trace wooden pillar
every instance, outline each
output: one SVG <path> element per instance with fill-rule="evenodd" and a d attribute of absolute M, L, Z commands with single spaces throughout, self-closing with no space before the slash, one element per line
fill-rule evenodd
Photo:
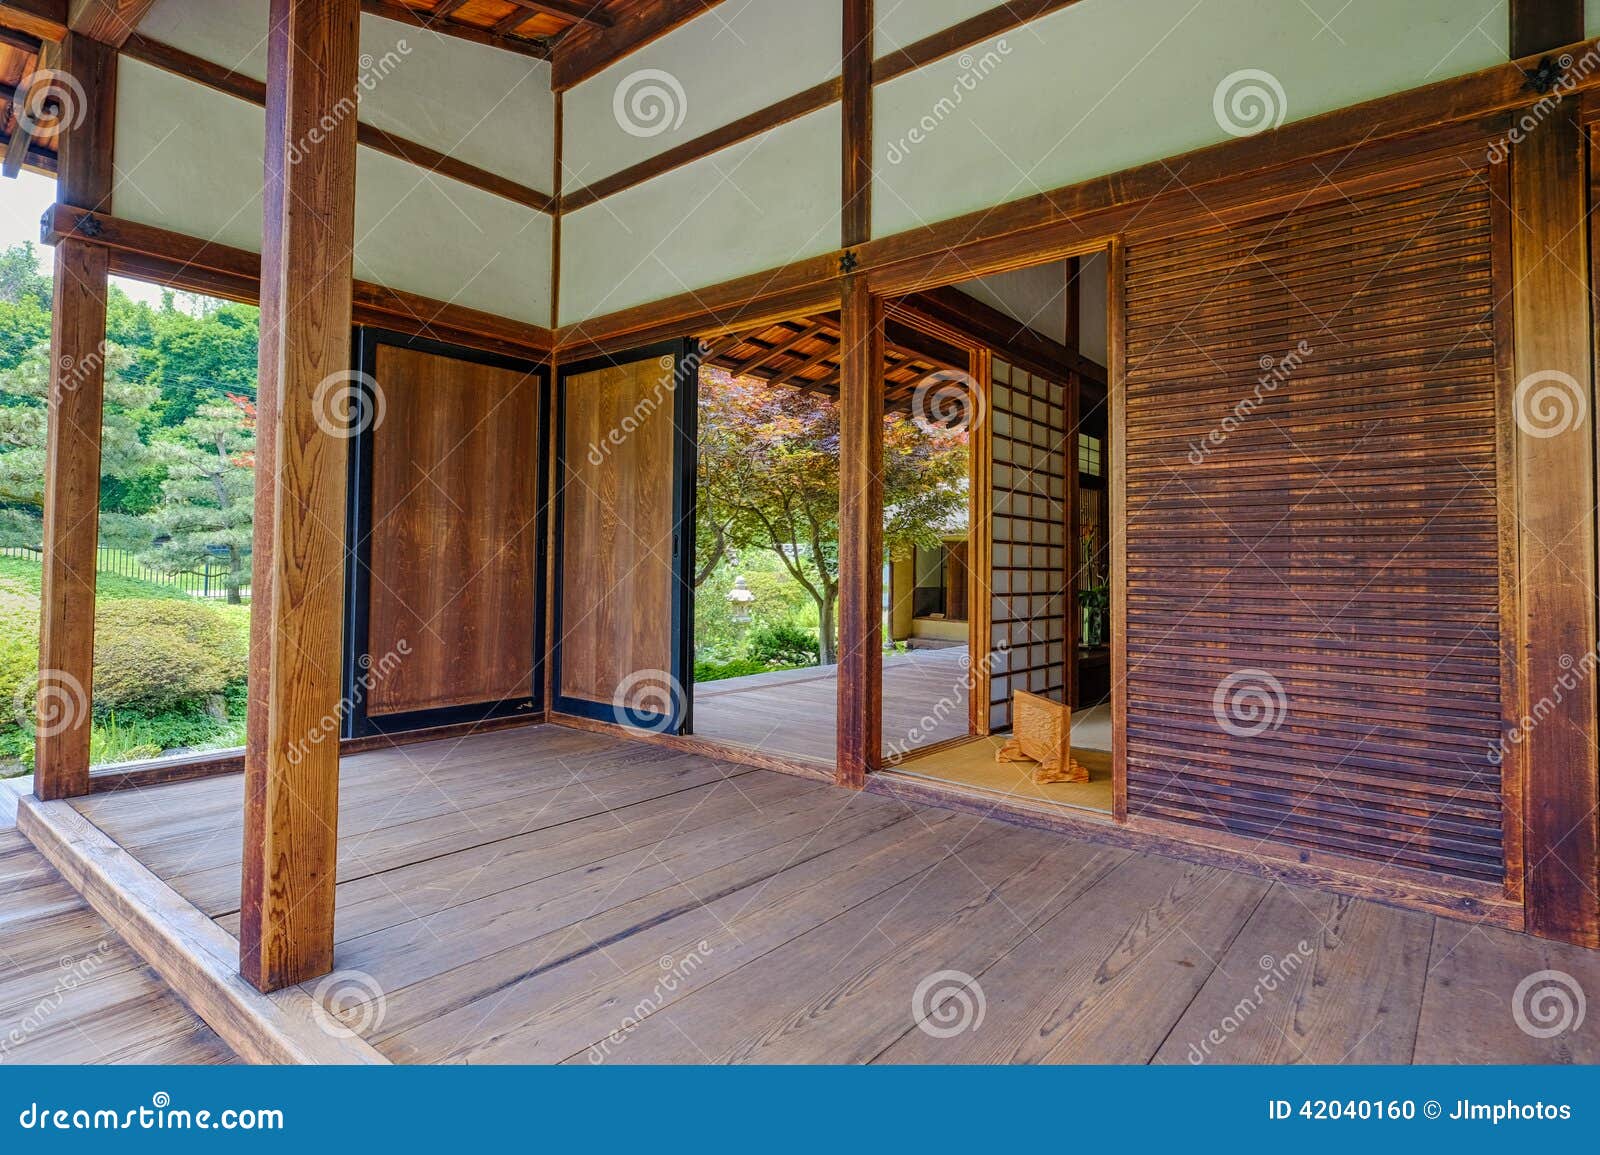
<path fill-rule="evenodd" d="M 44 507 L 38 718 L 35 743 L 35 793 L 43 800 L 85 795 L 89 786 L 92 680 L 108 260 L 105 248 L 69 235 L 57 247 L 54 283 Z M 60 101 L 65 126 L 59 140 L 57 202 L 101 211 L 109 206 L 112 184 L 112 140 L 115 118 L 116 55 L 113 49 L 76 35 L 68 35 L 57 65 L 68 80 L 46 81 Z"/>
<path fill-rule="evenodd" d="M 338 792 L 338 717 L 342 688 L 343 574 L 347 437 L 333 422 L 332 396 L 349 387 L 356 120 L 348 108 L 358 81 L 359 0 L 272 0 L 269 23 L 264 221 L 253 610 L 240 939 L 242 975 L 261 990 L 273 990 L 326 973 L 332 967 Z"/>
<path fill-rule="evenodd" d="M 843 151 L 842 176 L 842 245 L 848 248 L 864 243 L 870 237 L 872 165 L 872 114 L 873 0 L 844 0 L 842 85 Z"/>
<path fill-rule="evenodd" d="M 838 784 L 860 790 L 882 757 L 882 636 L 883 440 L 883 321 L 881 304 L 860 276 L 847 276 L 843 283 L 841 305 L 839 593 L 838 715 L 836 777 Z"/>
<path fill-rule="evenodd" d="M 1597 851 L 1597 702 L 1594 670 L 1569 688 L 1575 669 L 1588 669 L 1596 646 L 1596 428 L 1587 214 L 1587 146 L 1575 99 L 1563 100 L 1512 149 L 1511 160 L 1515 453 L 1521 591 L 1517 634 L 1523 660 L 1523 717 L 1539 702 L 1559 703 L 1525 732 L 1524 889 L 1527 928 L 1533 933 L 1592 946 L 1600 945 L 1600 855 Z M 1581 4 L 1540 3 L 1512 4 L 1514 54 L 1540 53 L 1567 43 L 1575 25 L 1581 34 Z M 1534 28 L 1543 30 L 1543 41 L 1529 39 Z"/>

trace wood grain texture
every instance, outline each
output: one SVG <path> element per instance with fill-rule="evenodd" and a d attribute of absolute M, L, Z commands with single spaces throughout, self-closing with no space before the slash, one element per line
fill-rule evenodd
<path fill-rule="evenodd" d="M 1489 185 L 1482 170 L 1179 238 L 1129 246 L 1126 259 L 1124 728 L 1129 815 L 1496 884 L 1505 877 L 1498 759 L 1505 691 L 1501 661 L 1501 534 L 1498 441 L 1499 390 Z"/>
<path fill-rule="evenodd" d="M 35 754 L 35 789 L 41 798 L 58 799 L 87 792 L 89 776 L 93 657 L 108 269 L 106 251 L 75 240 L 59 246 L 54 277 L 45 477 L 39 668 L 39 718 Z M 64 44 L 64 63 L 79 76 L 86 103 L 84 120 L 61 135 L 57 197 L 65 203 L 94 207 L 110 196 L 112 135 L 115 119 L 115 54 L 104 46 L 73 34 Z"/>
<path fill-rule="evenodd" d="M 367 711 L 373 715 L 525 697 L 532 693 L 538 514 L 538 379 L 528 374 L 385 344 L 378 349 L 375 378 L 386 409 L 373 431 L 371 582 L 368 650 L 376 665 L 385 654 L 404 654 L 388 675 L 373 680 Z"/>
<path fill-rule="evenodd" d="M 1530 930 L 1590 946 L 1600 946 L 1600 828 L 1597 824 L 1596 693 L 1592 677 L 1573 675 L 1596 649 L 1595 415 L 1592 289 L 1583 279 L 1589 256 L 1586 134 L 1567 101 L 1515 146 L 1511 159 L 1512 259 L 1516 289 L 1514 318 L 1517 517 L 1520 533 L 1522 619 L 1519 631 L 1526 689 L 1519 715 L 1541 714 L 1520 744 L 1526 761 L 1524 884 Z"/>
<path fill-rule="evenodd" d="M 52 40 L 61 40 L 67 32 L 68 0 L 4 0 L 0 5 L 0 27 L 12 28 L 36 37 Z"/>
<path fill-rule="evenodd" d="M 70 23 L 71 30 L 114 48 L 122 46 L 154 4 L 155 0 L 70 0 Z"/>
<path fill-rule="evenodd" d="M 1552 51 L 1583 39 L 1585 30 L 1585 6 L 1583 0 L 1509 0 L 1510 55 L 1515 58 Z"/>
<path fill-rule="evenodd" d="M 263 345 L 259 391 L 271 398 L 273 436 L 268 459 L 259 455 L 257 524 L 270 534 L 270 548 L 255 554 L 256 586 L 271 585 L 269 606 L 254 608 L 271 625 L 252 655 L 252 696 L 265 699 L 247 743 L 246 859 L 240 968 L 260 990 L 275 990 L 331 970 L 339 750 L 328 734 L 342 695 L 343 576 L 348 434 L 336 425 L 336 389 L 349 387 L 352 255 L 354 240 L 355 124 L 349 118 L 329 129 L 326 112 L 356 89 L 360 6 L 353 0 L 314 5 L 273 0 L 269 50 L 267 196 L 278 204 L 267 210 L 262 310 L 273 339 Z M 290 162 L 290 147 L 299 147 L 298 163 Z"/>
<path fill-rule="evenodd" d="M 371 974 L 383 991 L 384 1014 L 366 1004 L 334 1008 L 392 1061 L 639 1063 L 666 1059 L 807 1062 L 1186 1062 L 1213 1030 L 1229 1032 L 1206 1061 L 1591 1061 L 1600 1037 L 1600 1022 L 1537 1041 L 1518 1028 L 1510 1000 L 1520 981 L 1543 969 L 1562 970 L 1591 992 L 1600 982 L 1600 954 L 1360 899 L 1349 899 L 1070 836 L 729 765 L 667 746 L 560 727 L 533 727 L 348 758 L 340 827 L 340 963 Z M 233 777 L 100 796 L 73 804 L 128 855 L 228 931 L 235 923 L 240 781 Z M 976 978 L 987 1008 L 979 1027 L 937 1039 L 916 1027 L 911 999 L 924 976 L 954 968 Z M 1252 1012 L 1229 1024 L 1244 1000 Z M 1130 832 L 1102 821 L 1109 837 Z"/>
<path fill-rule="evenodd" d="M 669 357 L 639 360 L 564 378 L 564 447 L 561 620 L 555 624 L 561 640 L 559 695 L 605 704 L 624 704 L 618 695 L 631 675 L 647 671 L 670 672 L 673 668 L 671 620 L 673 580 L 674 361 Z"/>
<path fill-rule="evenodd" d="M 616 60 L 648 44 L 681 25 L 711 10 L 721 0 L 635 0 L 616 13 L 616 20 L 606 29 L 584 24 L 563 34 L 552 54 L 552 85 L 558 91 L 563 91 L 600 71 Z"/>
<path fill-rule="evenodd" d="M 874 0 L 844 0 L 843 9 L 841 203 L 842 207 L 841 244 L 848 249 L 869 240 L 871 233 L 872 178 L 873 162 L 872 110 L 874 23 Z"/>
<path fill-rule="evenodd" d="M 881 300 L 870 294 L 862 278 L 846 277 L 841 291 L 840 472 L 838 647 L 838 712 L 836 774 L 839 784 L 860 790 L 882 756 L 882 697 L 883 401 L 883 309 Z"/>

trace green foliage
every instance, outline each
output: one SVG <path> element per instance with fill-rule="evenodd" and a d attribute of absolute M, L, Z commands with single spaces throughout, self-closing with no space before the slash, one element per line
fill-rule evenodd
<path fill-rule="evenodd" d="M 699 656 L 722 661 L 744 656 L 746 638 L 751 628 L 788 621 L 816 627 L 816 608 L 807 591 L 793 577 L 776 554 L 767 549 L 743 549 L 724 557 L 697 589 L 695 601 L 695 645 Z M 740 576 L 755 599 L 744 607 L 745 621 L 736 620 L 734 606 L 727 596 Z"/>
<path fill-rule="evenodd" d="M 819 659 L 819 645 L 817 636 L 791 623 L 783 623 L 759 627 L 751 632 L 747 644 L 749 659 L 769 665 L 799 666 L 816 665 Z"/>
<path fill-rule="evenodd" d="M 254 408 L 246 398 L 234 396 L 224 403 L 206 402 L 176 430 L 175 436 L 157 449 L 168 470 L 161 488 L 161 501 L 150 520 L 156 539 L 141 558 L 147 565 L 170 573 L 199 572 L 219 556 L 227 562 L 228 601 L 236 604 L 248 579 L 247 560 L 251 545 L 253 520 L 255 420 Z"/>
<path fill-rule="evenodd" d="M 129 707 L 147 712 L 203 702 L 208 697 L 221 695 L 230 684 L 246 676 L 248 641 L 227 617 L 200 603 L 170 599 L 132 599 L 112 602 L 97 610 L 95 631 L 94 699 L 97 712 Z"/>
<path fill-rule="evenodd" d="M 696 684 L 769 672 L 773 668 L 764 663 L 747 657 L 726 662 L 717 662 L 706 660 L 697 660 L 694 665 L 694 677 Z"/>

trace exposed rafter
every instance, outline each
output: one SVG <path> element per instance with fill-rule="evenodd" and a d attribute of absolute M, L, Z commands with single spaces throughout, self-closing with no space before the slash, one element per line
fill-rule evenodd
<path fill-rule="evenodd" d="M 113 47 L 120 47 L 137 28 L 156 0 L 71 0 L 69 23 L 71 30 Z"/>
<path fill-rule="evenodd" d="M 435 13 L 412 8 L 390 0 L 361 0 L 361 8 L 364 13 L 388 19 L 445 35 L 539 59 L 548 59 L 548 50 L 543 42 L 499 34 L 490 29 L 463 23 L 451 18 L 442 18 Z"/>

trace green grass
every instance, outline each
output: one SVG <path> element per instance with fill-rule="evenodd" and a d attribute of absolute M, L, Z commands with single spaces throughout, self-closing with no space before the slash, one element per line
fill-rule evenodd
<path fill-rule="evenodd" d="M 157 756 L 172 749 L 220 749 L 244 743 L 245 692 L 242 680 L 220 686 L 203 700 L 187 701 L 154 713 L 96 708 L 91 737 L 91 759 L 96 764 L 110 764 Z M 15 716 L 14 700 L 19 686 L 30 682 L 37 665 L 41 571 L 39 562 L 0 556 L 0 719 L 0 778 L 29 772 L 32 759 L 32 737 Z M 131 599 L 168 599 L 191 603 L 195 600 L 174 587 L 103 572 L 96 579 L 97 600 L 102 603 Z M 227 620 L 238 632 L 241 645 L 248 635 L 250 607 L 208 603 L 209 608 Z"/>

